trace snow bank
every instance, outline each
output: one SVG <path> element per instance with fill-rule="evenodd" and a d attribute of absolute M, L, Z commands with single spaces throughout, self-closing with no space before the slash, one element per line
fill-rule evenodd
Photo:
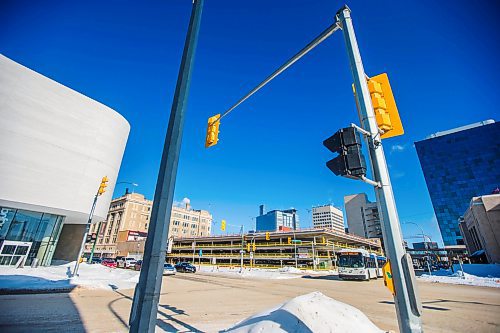
<path fill-rule="evenodd" d="M 319 292 L 315 292 L 297 297 L 277 307 L 251 317 L 237 324 L 231 328 L 222 332 L 240 333 L 273 332 L 319 333 L 324 332 L 349 333 L 357 333 L 361 332 L 366 333 L 384 332 L 377 327 L 359 310 L 351 306 L 328 297 Z"/>
<path fill-rule="evenodd" d="M 299 278 L 305 275 L 323 275 L 327 274 L 330 275 L 337 273 L 333 271 L 324 271 L 300 270 L 293 267 L 285 267 L 278 269 L 250 268 L 246 267 L 240 272 L 240 267 L 223 267 L 202 265 L 201 267 L 197 266 L 200 272 L 212 275 L 223 275 L 235 277 L 246 278 L 277 279 L 288 279 Z"/>
<path fill-rule="evenodd" d="M 45 290 L 49 291 L 54 290 L 69 290 L 77 286 L 83 287 L 89 289 L 126 289 L 133 288 L 138 281 L 139 276 L 139 272 L 130 270 L 109 268 L 99 264 L 90 265 L 86 263 L 80 263 L 78 276 L 74 277 L 70 277 L 76 263 L 73 262 L 55 266 L 32 268 L 31 267 L 19 268 L 0 266 L 0 290 Z"/>
<path fill-rule="evenodd" d="M 240 267 L 229 267 L 207 266 L 203 265 L 198 267 L 200 272 L 212 275 L 222 275 L 234 277 L 247 278 L 274 279 L 286 279 L 299 278 L 304 274 L 301 271 L 300 274 L 284 272 L 274 269 L 248 268 L 247 267 L 240 271 Z"/>
<path fill-rule="evenodd" d="M 456 273 L 451 273 L 451 270 L 441 270 L 433 273 L 433 275 L 424 274 L 417 279 L 428 282 L 440 283 L 444 283 L 475 286 L 492 287 L 500 288 L 500 278 L 490 277 L 480 277 L 460 271 L 454 272 Z"/>

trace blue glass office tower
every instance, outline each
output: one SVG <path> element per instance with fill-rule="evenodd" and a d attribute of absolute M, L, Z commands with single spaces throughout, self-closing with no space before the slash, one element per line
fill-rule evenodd
<path fill-rule="evenodd" d="M 490 120 L 434 134 L 425 140 L 414 142 L 426 182 L 442 237 L 445 245 L 460 245 L 464 244 L 458 225 L 458 219 L 466 212 L 472 197 L 489 194 L 500 185 L 500 123 Z"/>

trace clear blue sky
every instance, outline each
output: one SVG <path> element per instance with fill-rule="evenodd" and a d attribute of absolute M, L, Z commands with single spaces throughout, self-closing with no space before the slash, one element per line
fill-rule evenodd
<path fill-rule="evenodd" d="M 333 155 L 322 146 L 322 141 L 338 129 L 358 120 L 351 88 L 352 81 L 342 35 L 338 32 L 222 121 L 219 145 L 207 150 L 203 147 L 207 117 L 224 110 L 329 25 L 343 1 L 234 1 L 208 0 L 205 4 L 186 121 L 175 199 L 190 197 L 193 208 L 210 209 L 217 223 L 224 218 L 232 225 L 245 224 L 250 229 L 261 203 L 269 209 L 298 208 L 303 227 L 311 224 L 311 217 L 307 210 L 314 205 L 329 203 L 342 206 L 344 195 L 365 192 L 373 199 L 373 189 L 359 182 L 334 176 L 324 165 Z M 191 7 L 190 0 L 157 1 L 146 4 L 129 1 L 35 1 L 5 0 L 0 3 L 0 52 L 14 60 L 117 110 L 131 123 L 131 132 L 118 180 L 140 183 L 137 191 L 153 198 L 161 153 Z M 434 240 L 441 240 L 413 142 L 435 132 L 491 118 L 498 119 L 499 39 L 498 3 L 454 1 L 351 1 L 350 6 L 367 75 L 388 72 L 406 132 L 405 136 L 384 140 L 401 221 L 418 222 Z M 402 225 L 405 237 L 415 236 L 418 230 L 414 225 Z M 125 190 L 120 185 L 115 192 L 115 197 Z"/>

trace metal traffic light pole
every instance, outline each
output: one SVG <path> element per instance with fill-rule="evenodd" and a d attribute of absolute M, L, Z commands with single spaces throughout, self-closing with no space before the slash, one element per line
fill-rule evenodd
<path fill-rule="evenodd" d="M 356 92 L 356 96 L 359 107 L 359 114 L 363 129 L 370 133 L 368 140 L 369 154 L 374 178 L 380 185 L 375 188 L 378 206 L 382 216 L 381 220 L 384 242 L 392 270 L 395 290 L 395 301 L 400 331 L 404 333 L 413 332 L 411 333 L 422 332 L 421 313 L 421 308 L 416 289 L 413 268 L 405 251 L 396 206 L 384 153 L 381 143 L 379 130 L 377 125 L 360 53 L 355 35 L 349 8 L 346 6 L 337 13 L 337 19 L 341 26 L 344 36 Z"/>
<path fill-rule="evenodd" d="M 395 290 L 395 301 L 400 331 L 404 333 L 413 333 L 422 332 L 421 315 L 421 306 L 416 288 L 416 284 L 411 257 L 405 252 L 394 197 L 380 137 L 379 129 L 376 120 L 363 66 L 354 31 L 349 8 L 345 6 L 337 13 L 335 23 L 331 25 L 312 41 L 259 84 L 229 108 L 215 120 L 218 121 L 226 116 L 247 99 L 292 65 L 298 60 L 338 30 L 342 28 L 345 40 L 355 86 L 356 96 L 362 127 L 354 126 L 357 130 L 367 136 L 371 163 L 375 182 L 361 175 L 359 179 L 375 187 L 378 207 L 382 217 L 381 220 L 384 242 L 391 265 Z"/>
<path fill-rule="evenodd" d="M 90 227 L 98 198 L 99 196 L 99 191 L 95 196 L 93 202 L 91 210 L 88 219 L 85 229 L 82 242 L 80 247 L 75 265 L 72 275 L 73 277 L 77 275 L 78 273 L 80 261 L 80 257 L 81 257 L 85 246 L 88 233 L 89 233 Z"/>
<path fill-rule="evenodd" d="M 130 317 L 130 332 L 138 333 L 151 332 L 155 331 L 165 257 L 167 248 L 168 230 L 172 207 L 175 184 L 181 145 L 184 121 L 196 46 L 200 27 L 203 0 L 194 0 L 176 87 L 169 120 L 155 193 L 148 235 L 145 245 L 143 263 L 138 284 L 136 285 Z"/>

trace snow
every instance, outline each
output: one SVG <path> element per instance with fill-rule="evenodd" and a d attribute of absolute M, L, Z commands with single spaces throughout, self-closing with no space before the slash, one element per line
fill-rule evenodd
<path fill-rule="evenodd" d="M 491 287 L 500 288 L 500 278 L 491 276 L 487 277 L 481 277 L 459 271 L 452 273 L 451 270 L 440 270 L 435 272 L 431 275 L 425 274 L 417 278 L 420 280 L 426 282 L 443 283 L 454 284 L 476 286 Z"/>
<path fill-rule="evenodd" d="M 134 288 L 139 278 L 139 272 L 123 269 L 109 268 L 99 264 L 92 265 L 85 263 L 80 264 L 78 276 L 74 277 L 69 277 L 74 268 L 75 262 L 65 264 L 34 268 L 29 267 L 19 268 L 0 266 L 0 290 L 15 290 L 19 291 L 42 290 L 48 291 L 67 290 L 77 287 L 82 287 L 88 289 L 125 289 Z"/>
<path fill-rule="evenodd" d="M 308 294 L 297 297 L 279 306 L 268 310 L 248 318 L 238 323 L 231 328 L 222 332 L 241 333 L 274 332 L 319 333 L 325 332 L 348 333 L 356 333 L 360 332 L 369 333 L 379 333 L 383 332 L 368 319 L 365 314 L 356 308 L 328 297 L 319 292 L 313 292 Z"/>
<path fill-rule="evenodd" d="M 325 275 L 326 274 L 337 274 L 333 271 L 325 271 L 317 272 L 310 270 L 300 270 L 294 267 L 285 267 L 278 269 L 250 268 L 246 267 L 240 272 L 240 267 L 230 267 L 208 266 L 204 265 L 202 266 L 196 266 L 199 272 L 212 275 L 221 275 L 230 277 L 249 278 L 274 279 L 288 279 L 299 278 L 307 274 Z"/>

